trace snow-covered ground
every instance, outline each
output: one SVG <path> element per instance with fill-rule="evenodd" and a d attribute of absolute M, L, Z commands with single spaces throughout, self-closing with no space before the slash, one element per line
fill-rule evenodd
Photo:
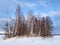
<path fill-rule="evenodd" d="M 16 37 L 5 40 L 0 40 L 0 45 L 60 45 L 60 36 L 54 36 L 54 37 L 46 39 L 44 39 L 40 37 L 18 37 L 20 38 Z"/>
<path fill-rule="evenodd" d="M 3 40 L 4 36 L 5 35 L 0 35 L 0 40 Z M 0 34 L 4 34 L 5 32 L 6 31 L 1 31 L 0 29 Z"/>

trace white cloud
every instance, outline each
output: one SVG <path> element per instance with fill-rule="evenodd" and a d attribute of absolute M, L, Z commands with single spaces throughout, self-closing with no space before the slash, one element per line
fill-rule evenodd
<path fill-rule="evenodd" d="M 56 16 L 60 16 L 60 10 L 56 11 L 50 10 L 52 11 L 50 11 L 46 13 L 40 13 L 44 16 L 45 14 L 45 16 L 49 16 L 53 17 Z"/>
<path fill-rule="evenodd" d="M 51 11 L 50 10 L 49 15 L 53 16 L 60 15 L 60 10 L 56 11 Z"/>
<path fill-rule="evenodd" d="M 35 12 L 34 15 L 38 15 L 39 13 L 40 16 L 44 16 L 44 17 L 48 16 L 52 17 L 56 16 L 60 16 L 60 10 L 55 11 L 51 10 L 51 11 L 46 12 L 48 13 L 42 12 L 38 12 L 40 11 Z"/>
<path fill-rule="evenodd" d="M 24 4 L 29 7 L 33 7 L 32 8 L 36 6 L 36 4 L 34 3 L 25 2 Z"/>
<path fill-rule="evenodd" d="M 39 0 L 39 3 L 41 6 L 48 7 L 48 5 L 46 0 Z"/>
<path fill-rule="evenodd" d="M 48 15 L 44 13 L 40 13 L 42 17 L 43 16 L 46 17 L 47 15 L 48 17 Z"/>
<path fill-rule="evenodd" d="M 34 14 L 37 18 L 37 16 L 42 17 L 44 16 L 45 17 L 48 15 L 46 14 L 41 12 L 39 13 L 40 12 L 35 12 Z"/>
<path fill-rule="evenodd" d="M 10 1 L 17 5 L 19 4 L 24 7 L 28 7 L 32 8 L 36 6 L 36 4 L 35 3 L 27 2 L 28 1 L 25 2 L 16 0 L 12 0 Z"/>
<path fill-rule="evenodd" d="M 0 21 L 11 21 L 11 19 L 9 18 L 0 18 Z"/>

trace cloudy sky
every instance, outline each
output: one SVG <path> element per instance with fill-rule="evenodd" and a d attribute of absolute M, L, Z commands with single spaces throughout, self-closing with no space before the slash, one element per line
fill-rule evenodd
<path fill-rule="evenodd" d="M 1 23 L 0 21 L 0 26 L 2 26 L 4 22 L 5 20 L 6 22 L 7 14 L 7 10 L 8 12 L 8 17 L 9 17 L 13 18 L 15 14 L 17 6 L 19 5 L 17 4 L 20 4 L 21 10 L 25 17 L 27 16 L 28 11 L 30 11 L 30 9 L 33 13 L 34 14 L 40 14 L 40 16 L 48 16 L 46 15 L 50 16 L 53 21 L 54 29 L 54 33 L 60 33 L 60 0 L 0 0 L 0 19 Z"/>

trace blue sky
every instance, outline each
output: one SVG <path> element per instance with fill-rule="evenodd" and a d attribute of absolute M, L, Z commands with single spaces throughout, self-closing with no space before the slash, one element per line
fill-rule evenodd
<path fill-rule="evenodd" d="M 20 4 L 21 10 L 25 17 L 26 17 L 28 12 L 31 10 L 33 13 L 33 14 L 37 15 L 35 14 L 40 14 L 40 16 L 50 16 L 53 21 L 54 29 L 54 33 L 60 33 L 60 0 L 0 0 L 0 22 L 1 20 L 0 25 L 0 26 L 4 25 L 2 23 L 5 23 L 3 22 L 7 20 L 7 9 L 8 11 L 8 17 L 9 17 L 13 18 L 15 14 L 17 6 L 19 5 L 17 4 Z"/>

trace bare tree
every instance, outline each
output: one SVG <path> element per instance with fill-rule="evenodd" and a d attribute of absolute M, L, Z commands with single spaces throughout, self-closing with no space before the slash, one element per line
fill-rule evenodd
<path fill-rule="evenodd" d="M 47 18 L 42 17 L 42 20 L 40 22 L 40 31 L 41 29 L 40 35 L 43 37 L 51 37 L 52 36 L 52 32 L 53 28 L 51 27 L 53 27 L 52 22 L 49 16 L 45 17 Z"/>
<path fill-rule="evenodd" d="M 40 19 L 38 20 L 35 16 L 34 28 L 34 30 L 33 31 L 36 36 L 41 35 L 39 34 L 40 32 Z"/>
<path fill-rule="evenodd" d="M 12 32 L 13 30 L 11 29 L 14 27 L 7 22 L 6 23 L 4 26 L 5 27 L 1 27 L 5 30 L 5 35 L 4 39 L 11 38 L 12 36 Z"/>
<path fill-rule="evenodd" d="M 14 27 L 13 36 L 20 36 L 25 35 L 26 31 L 25 33 L 26 29 L 25 18 L 22 13 L 20 9 L 20 5 L 19 4 L 16 10 L 16 19 Z"/>
<path fill-rule="evenodd" d="M 40 34 L 43 38 L 45 35 L 45 19 L 46 18 L 42 17 L 40 25 L 41 33 Z"/>
<path fill-rule="evenodd" d="M 46 17 L 45 26 L 45 35 L 49 37 L 53 36 L 52 35 L 52 33 L 53 27 L 51 18 L 48 16 Z"/>
<path fill-rule="evenodd" d="M 22 32 L 21 27 L 21 19 L 20 14 L 21 16 L 20 12 L 21 14 L 20 10 L 20 6 L 18 4 L 18 8 L 16 10 L 16 19 L 14 27 L 13 36 L 21 35 L 21 30 Z"/>
<path fill-rule="evenodd" d="M 27 30 L 29 35 L 33 35 L 33 32 L 34 20 L 33 14 L 30 12 L 29 11 L 28 19 Z"/>
<path fill-rule="evenodd" d="M 35 16 L 35 21 L 33 33 L 36 34 L 37 34 L 37 18 Z"/>

